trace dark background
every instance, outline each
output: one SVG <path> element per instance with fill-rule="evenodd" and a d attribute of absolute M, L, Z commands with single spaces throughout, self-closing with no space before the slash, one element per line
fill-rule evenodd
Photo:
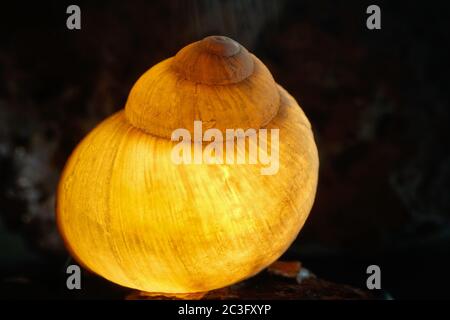
<path fill-rule="evenodd" d="M 371 1 L 295 1 L 247 0 L 225 1 L 200 0 L 196 1 L 144 1 L 74 2 L 54 1 L 26 3 L 9 1 L 0 4 L 0 298 L 122 298 L 127 291 L 86 272 L 81 292 L 69 292 L 65 287 L 65 266 L 70 260 L 56 231 L 54 217 L 54 194 L 60 171 L 71 151 L 84 135 L 101 120 L 124 106 L 129 90 L 140 74 L 159 61 L 173 55 L 183 46 L 211 34 L 228 35 L 247 47 L 267 65 L 277 81 L 296 97 L 313 125 L 321 163 L 317 198 L 307 223 L 295 243 L 285 255 L 285 259 L 300 259 L 305 266 L 324 279 L 364 288 L 367 266 L 374 263 L 381 267 L 383 289 L 395 298 L 448 298 L 450 273 L 450 203 L 449 78 L 449 11 L 443 2 Z M 66 28 L 66 9 L 71 3 L 81 6 L 82 30 L 72 32 Z M 379 4 L 382 14 L 382 30 L 366 29 L 366 9 L 369 4 Z"/>

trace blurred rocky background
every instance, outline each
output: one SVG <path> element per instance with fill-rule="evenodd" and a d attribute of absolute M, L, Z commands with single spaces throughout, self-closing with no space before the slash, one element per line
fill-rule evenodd
<path fill-rule="evenodd" d="M 72 32 L 66 28 L 66 7 L 72 3 L 57 0 L 22 4 L 10 1 L 1 4 L 0 21 L 0 297 L 64 297 L 70 295 L 65 288 L 65 264 L 71 262 L 56 231 L 54 215 L 55 191 L 60 172 L 71 151 L 84 135 L 100 121 L 124 106 L 129 90 L 140 74 L 159 61 L 175 54 L 182 46 L 212 34 L 229 35 L 255 53 L 269 68 L 277 81 L 296 97 L 313 125 L 321 161 L 319 188 L 314 208 L 302 232 L 284 258 L 297 259 L 324 279 L 365 288 L 367 265 L 378 264 L 382 272 L 382 288 L 395 298 L 422 298 L 449 297 L 447 286 L 450 278 L 450 163 L 449 48 L 448 15 L 444 2 L 396 3 L 384 1 L 298 1 L 294 0 L 176 1 L 76 1 L 81 8 L 82 30 Z M 89 275 L 89 292 L 77 293 L 75 297 L 122 297 L 122 289 Z M 382 14 L 382 29 L 371 31 L 366 28 L 366 9 L 369 4 L 379 4 Z"/>

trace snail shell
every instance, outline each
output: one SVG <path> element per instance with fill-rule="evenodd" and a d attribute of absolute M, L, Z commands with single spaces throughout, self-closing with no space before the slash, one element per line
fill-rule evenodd
<path fill-rule="evenodd" d="M 60 231 L 70 252 L 85 267 L 111 281 L 124 286 L 149 292 L 178 293 L 202 292 L 226 286 L 255 274 L 276 260 L 295 239 L 310 212 L 315 196 L 318 174 L 318 155 L 309 121 L 293 97 L 277 84 L 263 63 L 238 43 L 226 37 L 212 36 L 186 46 L 173 57 L 158 63 L 142 75 L 130 92 L 125 108 L 102 122 L 84 138 L 70 156 L 61 177 L 57 195 L 57 220 Z M 262 164 L 195 164 L 175 165 L 171 159 L 171 151 L 176 143 L 169 139 L 176 128 L 185 128 L 193 133 L 194 120 L 203 120 L 203 129 L 215 128 L 223 132 L 228 128 L 279 129 L 279 171 L 273 175 L 261 175 Z"/>

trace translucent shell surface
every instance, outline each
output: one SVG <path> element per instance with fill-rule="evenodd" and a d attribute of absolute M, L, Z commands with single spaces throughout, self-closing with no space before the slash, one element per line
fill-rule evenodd
<path fill-rule="evenodd" d="M 149 292 L 180 293 L 202 292 L 226 286 L 255 274 L 273 262 L 288 248 L 302 227 L 311 209 L 315 196 L 318 174 L 318 156 L 310 123 L 294 99 L 282 88 L 272 83 L 273 79 L 260 61 L 252 56 L 253 68 L 251 75 L 245 70 L 231 73 L 222 66 L 222 71 L 213 72 L 214 84 L 202 84 L 208 77 L 196 75 L 203 68 L 198 65 L 181 77 L 181 71 L 173 71 L 173 62 L 177 57 L 167 60 L 150 69 L 136 84 L 131 93 L 125 111 L 120 111 L 102 122 L 79 144 L 67 162 L 59 184 L 57 202 L 57 220 L 60 231 L 72 255 L 87 268 L 111 281 L 124 286 Z M 171 151 L 176 143 L 168 139 L 173 128 L 189 128 L 191 120 L 212 120 L 211 126 L 220 130 L 227 128 L 254 128 L 279 129 L 279 171 L 273 175 L 260 175 L 261 164 L 175 164 L 171 159 Z M 208 42 L 202 46 L 227 57 L 234 56 L 243 49 L 217 46 Z M 181 51 L 182 58 L 191 56 Z M 214 66 L 220 62 L 207 62 Z M 220 91 L 227 97 L 221 99 Z M 262 80 L 268 74 L 271 78 Z M 149 86 L 153 89 L 145 93 Z"/>

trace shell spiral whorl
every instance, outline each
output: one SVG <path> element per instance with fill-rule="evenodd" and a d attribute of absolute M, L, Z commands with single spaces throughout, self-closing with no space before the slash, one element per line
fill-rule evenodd
<path fill-rule="evenodd" d="M 204 124 L 205 129 L 216 128 L 224 132 L 227 128 L 258 129 L 270 122 L 277 113 L 280 105 L 280 97 L 277 85 L 269 71 L 261 61 L 232 39 L 221 36 L 211 36 L 189 45 L 180 50 L 174 57 L 167 59 L 156 65 L 142 75 L 131 90 L 125 108 L 127 118 L 132 125 L 156 136 L 168 139 L 174 130 L 180 128 L 186 128 L 192 133 L 194 120 L 201 120 Z"/>

